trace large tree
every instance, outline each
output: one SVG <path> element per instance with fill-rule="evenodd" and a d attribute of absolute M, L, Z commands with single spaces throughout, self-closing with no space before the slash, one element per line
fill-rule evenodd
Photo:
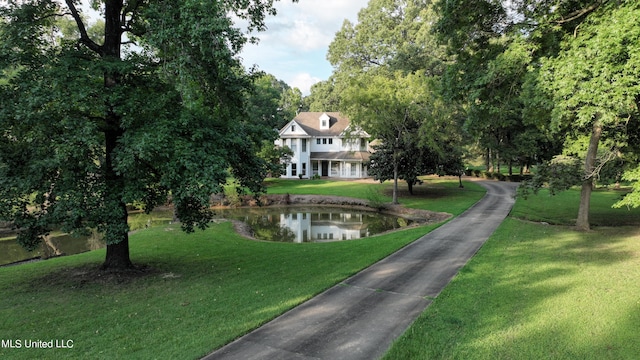
<path fill-rule="evenodd" d="M 94 227 L 105 234 L 107 251 L 103 269 L 131 268 L 128 239 L 127 204 L 140 201 L 148 211 L 171 198 L 184 230 L 193 231 L 195 227 L 205 228 L 210 218 L 209 195 L 219 191 L 230 175 L 253 191 L 260 192 L 264 166 L 255 154 L 267 128 L 246 119 L 244 101 L 252 82 L 239 61 L 238 53 L 249 38 L 234 22 L 242 18 L 248 30 L 263 30 L 265 16 L 275 13 L 272 1 L 250 0 L 246 1 L 226 0 L 213 2 L 164 0 L 151 1 L 113 0 L 92 1 L 104 20 L 104 33 L 102 39 L 91 38 L 77 1 L 34 0 L 4 2 L 0 7 L 0 69 L 2 73 L 0 98 L 0 218 L 12 221 L 18 230 L 18 242 L 33 249 L 56 225 L 69 232 L 81 232 Z M 71 19 L 77 29 L 75 37 L 63 36 L 57 30 L 56 21 L 64 17 Z"/>
<path fill-rule="evenodd" d="M 458 128 L 451 125 L 455 113 L 454 108 L 443 106 L 439 92 L 439 78 L 445 67 L 444 49 L 437 45 L 431 31 L 431 26 L 435 18 L 431 1 L 415 0 L 373 0 L 359 13 L 357 25 L 346 20 L 330 46 L 328 57 L 335 69 L 330 88 L 340 88 L 340 108 L 357 124 L 383 143 L 378 149 L 382 152 L 373 158 L 372 168 L 378 180 L 395 179 L 393 202 L 397 203 L 397 179 L 405 179 L 411 186 L 419 175 L 426 173 L 424 154 L 436 154 L 432 162 L 443 161 L 446 156 L 458 153 L 447 153 L 442 150 L 458 140 L 456 135 Z"/>
<path fill-rule="evenodd" d="M 541 72 L 540 84 L 542 88 L 553 100 L 552 120 L 555 127 L 576 133 L 588 135 L 589 141 L 585 154 L 581 188 L 581 203 L 576 224 L 578 229 L 589 230 L 589 205 L 592 188 L 604 161 L 614 158 L 625 146 L 629 139 L 630 127 L 636 127 L 640 116 L 640 76 L 637 71 L 640 67 L 640 27 L 637 22 L 640 17 L 640 4 L 634 1 L 622 2 L 597 2 L 585 10 L 591 12 L 572 33 L 564 36 L 558 56 L 544 60 Z M 599 146 L 605 141 L 609 144 L 608 153 L 599 158 Z"/>
<path fill-rule="evenodd" d="M 632 148 L 624 145 L 629 143 L 629 125 L 634 124 L 638 114 L 638 25 L 638 1 L 581 0 L 558 2 L 553 0 L 527 1 L 445 0 L 438 4 L 442 16 L 437 26 L 440 37 L 457 57 L 456 65 L 450 67 L 446 76 L 453 96 L 457 96 L 467 102 L 476 129 L 505 129 L 514 134 L 523 133 L 523 128 L 509 126 L 505 120 L 520 118 L 523 125 L 531 124 L 524 131 L 538 129 L 542 139 L 552 137 L 563 142 L 565 154 L 574 141 L 565 141 L 589 137 L 588 145 L 583 153 L 582 194 L 576 225 L 578 229 L 589 229 L 589 202 L 591 190 L 599 170 L 604 166 L 603 161 Z M 543 142 L 533 150 L 546 152 L 545 157 L 552 156 L 553 142 Z M 604 139 L 608 145 L 607 154 L 599 159 L 598 150 Z"/>

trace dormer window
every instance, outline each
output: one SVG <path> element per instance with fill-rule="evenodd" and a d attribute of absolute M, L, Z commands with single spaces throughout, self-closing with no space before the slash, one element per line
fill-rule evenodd
<path fill-rule="evenodd" d="M 319 117 L 320 123 L 320 129 L 329 129 L 330 125 L 330 120 L 331 118 L 325 113 L 324 113 Z"/>

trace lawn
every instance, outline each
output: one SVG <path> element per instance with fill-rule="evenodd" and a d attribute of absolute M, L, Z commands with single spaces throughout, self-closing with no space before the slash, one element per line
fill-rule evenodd
<path fill-rule="evenodd" d="M 464 182 L 464 188 L 460 190 L 457 178 L 453 179 L 449 177 L 425 177 L 423 184 L 414 186 L 414 196 L 410 195 L 405 184 L 400 181 L 399 188 L 399 202 L 406 207 L 436 211 L 440 211 L 458 215 L 468 208 L 470 204 L 482 198 L 486 191 L 481 186 L 474 182 Z M 385 202 L 392 202 L 393 182 L 378 183 L 362 182 L 357 181 L 351 182 L 328 180 L 307 180 L 297 181 L 277 179 L 271 179 L 267 181 L 269 194 L 310 194 L 344 196 L 365 199 L 369 199 L 380 195 Z"/>
<path fill-rule="evenodd" d="M 95 272 L 104 257 L 104 250 L 9 267 L 0 268 L 0 300 L 0 358 L 23 359 L 64 359 L 163 358 L 198 358 L 269 320 L 413 241 L 437 226 L 424 226 L 359 240 L 329 243 L 290 244 L 251 241 L 236 235 L 230 223 L 213 224 L 208 230 L 189 235 L 183 234 L 174 226 L 162 226 L 136 232 L 130 239 L 131 255 L 134 262 L 144 266 L 130 277 Z M 274 188 L 291 193 L 310 193 L 327 191 L 333 195 L 357 196 L 367 192 L 369 187 L 386 191 L 387 184 L 367 184 L 364 191 L 361 184 L 348 182 L 328 182 L 305 188 L 312 181 L 291 181 L 274 183 Z M 469 206 L 484 194 L 471 183 L 464 189 L 453 190 L 443 179 L 434 179 L 433 186 L 427 181 L 422 187 L 433 189 L 423 202 L 413 201 L 420 206 L 440 210 L 447 209 L 448 198 L 433 195 L 440 191 L 458 192 L 457 203 Z M 56 340 L 67 345 L 71 339 L 73 347 L 56 349 L 26 348 L 31 342 Z"/>
<path fill-rule="evenodd" d="M 538 195 L 533 195 L 529 199 L 517 201 L 512 212 L 513 216 L 527 220 L 562 225 L 574 225 L 577 217 L 580 198 L 580 191 L 576 189 L 560 192 L 555 195 L 550 195 L 549 191 L 542 189 Z M 613 209 L 612 205 L 618 201 L 625 195 L 627 190 L 620 190 L 600 188 L 593 192 L 591 199 L 590 214 L 590 223 L 594 226 L 611 226 L 640 225 L 640 208 L 631 209 L 623 208 Z"/>
<path fill-rule="evenodd" d="M 577 232 L 568 226 L 553 226 L 529 221 L 544 221 L 548 223 L 572 223 L 577 207 L 578 189 L 552 197 L 544 193 L 526 200 L 518 199 L 512 214 L 423 314 L 392 347 L 384 359 L 637 359 L 640 349 L 638 326 L 640 322 L 640 236 L 638 212 L 609 208 L 619 194 L 614 191 L 598 191 L 593 194 L 592 218 L 598 223 L 617 226 L 599 226 L 589 233 Z"/>

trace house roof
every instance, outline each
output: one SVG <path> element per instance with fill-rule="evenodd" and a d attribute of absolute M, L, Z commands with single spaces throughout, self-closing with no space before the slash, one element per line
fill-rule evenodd
<path fill-rule="evenodd" d="M 350 123 L 349 119 L 340 113 L 338 112 L 300 112 L 292 121 L 300 126 L 304 132 L 310 136 L 340 136 L 349 125 Z M 320 118 L 323 114 L 327 114 L 330 118 L 329 123 L 329 129 L 320 129 Z M 281 132 L 287 128 L 291 122 L 280 131 Z"/>

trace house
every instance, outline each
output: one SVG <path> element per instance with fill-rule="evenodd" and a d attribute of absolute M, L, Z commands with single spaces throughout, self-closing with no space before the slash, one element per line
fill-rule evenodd
<path fill-rule="evenodd" d="M 369 134 L 358 128 L 351 125 L 348 118 L 337 112 L 301 112 L 279 131 L 279 138 L 275 143 L 280 146 L 288 146 L 293 152 L 292 160 L 287 164 L 283 178 L 309 178 L 315 175 L 324 177 L 347 178 L 362 178 L 367 177 L 367 169 L 366 164 L 369 159 Z"/>

